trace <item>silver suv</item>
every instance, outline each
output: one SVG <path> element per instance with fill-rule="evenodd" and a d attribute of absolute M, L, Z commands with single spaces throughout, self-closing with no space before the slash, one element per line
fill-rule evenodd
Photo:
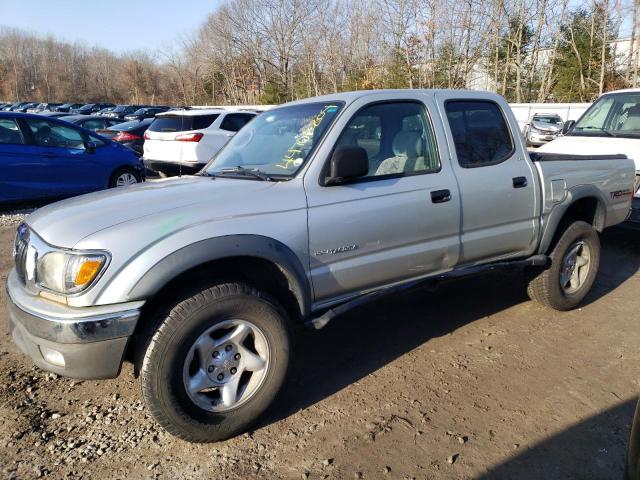
<path fill-rule="evenodd" d="M 494 94 L 461 91 L 393 90 L 344 93 L 294 102 L 263 113 L 240 131 L 199 175 L 166 180 L 78 197 L 37 210 L 18 228 L 14 251 L 16 265 L 7 280 L 13 341 L 42 368 L 67 376 L 92 379 L 118 376 L 123 360 L 134 361 L 150 413 L 166 430 L 186 440 L 199 442 L 220 440 L 245 431 L 272 402 L 284 382 L 290 364 L 293 326 L 300 323 L 318 329 L 346 310 L 385 293 L 427 281 L 503 267 L 526 267 L 528 295 L 542 304 L 561 310 L 573 308 L 585 297 L 595 279 L 600 258 L 598 232 L 627 218 L 634 185 L 634 162 L 621 155 L 588 156 L 527 154 L 515 119 L 504 99 Z"/>

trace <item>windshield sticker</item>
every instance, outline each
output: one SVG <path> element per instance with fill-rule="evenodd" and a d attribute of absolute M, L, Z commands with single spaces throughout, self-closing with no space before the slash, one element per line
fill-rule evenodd
<path fill-rule="evenodd" d="M 334 112 L 338 109 L 336 105 L 327 105 L 304 126 L 301 129 L 296 137 L 296 141 L 288 150 L 280 163 L 278 163 L 274 166 L 288 170 L 294 167 L 301 165 L 303 159 L 301 156 L 304 147 L 308 147 L 311 143 L 313 139 L 314 133 L 317 128 L 322 122 L 326 114 Z"/>

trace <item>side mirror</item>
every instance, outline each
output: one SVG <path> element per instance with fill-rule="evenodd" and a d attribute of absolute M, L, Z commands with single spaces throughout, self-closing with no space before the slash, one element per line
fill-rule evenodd
<path fill-rule="evenodd" d="M 576 122 L 575 120 L 566 120 L 568 121 L 564 122 L 562 129 L 562 134 L 564 135 L 566 134 L 572 129 Z"/>
<path fill-rule="evenodd" d="M 343 183 L 349 180 L 367 175 L 369 168 L 368 156 L 366 150 L 360 147 L 337 147 L 333 153 L 330 164 L 330 171 L 329 178 L 326 178 L 325 185 L 333 185 Z"/>
<path fill-rule="evenodd" d="M 96 143 L 92 141 L 89 141 L 85 142 L 85 152 L 89 154 L 94 154 L 96 151 Z"/>

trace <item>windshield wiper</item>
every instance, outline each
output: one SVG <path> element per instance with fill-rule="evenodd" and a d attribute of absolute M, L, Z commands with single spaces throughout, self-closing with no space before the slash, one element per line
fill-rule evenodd
<path fill-rule="evenodd" d="M 225 168 L 216 173 L 217 175 L 234 174 L 251 177 L 259 179 L 263 181 L 274 181 L 274 179 L 265 173 L 258 169 L 253 168 L 251 169 L 246 169 L 240 165 L 235 167 Z"/>
<path fill-rule="evenodd" d="M 601 127 L 589 126 L 585 126 L 587 127 L 578 127 L 582 130 L 588 130 L 588 129 L 601 131 L 602 132 L 611 137 L 617 137 L 617 135 L 612 132 L 611 131 Z"/>

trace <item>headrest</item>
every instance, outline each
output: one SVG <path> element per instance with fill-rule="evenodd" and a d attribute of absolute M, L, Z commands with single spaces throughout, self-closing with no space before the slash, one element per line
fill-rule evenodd
<path fill-rule="evenodd" d="M 628 117 L 629 116 L 640 116 L 640 105 L 634 105 L 636 106 L 629 107 L 627 110 Z"/>
<path fill-rule="evenodd" d="M 409 158 L 415 158 L 422 153 L 422 140 L 420 136 L 417 132 L 407 131 L 401 131 L 395 135 L 392 144 L 392 149 L 395 156 L 405 156 Z"/>

